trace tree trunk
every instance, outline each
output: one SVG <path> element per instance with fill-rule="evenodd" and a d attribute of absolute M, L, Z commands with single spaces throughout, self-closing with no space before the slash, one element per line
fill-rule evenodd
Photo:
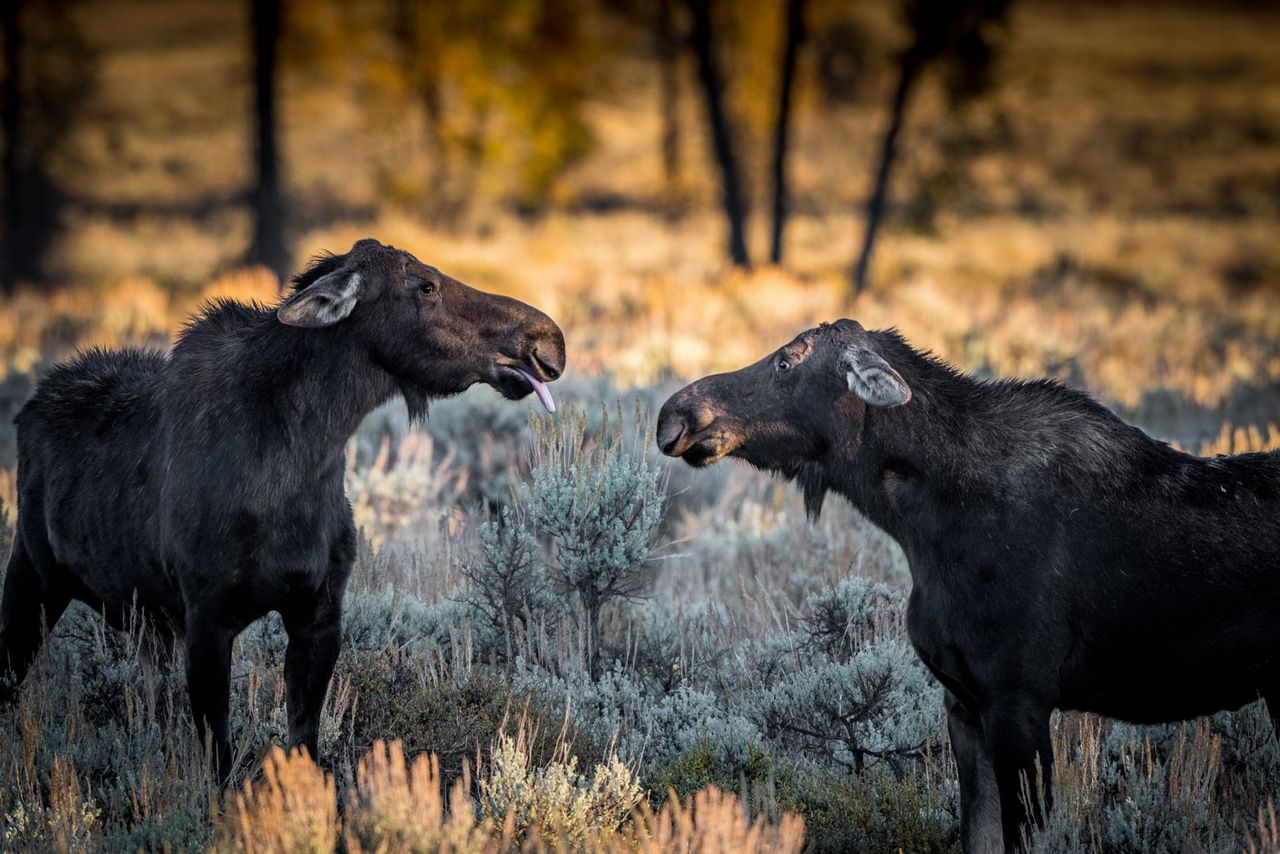
<path fill-rule="evenodd" d="M 713 33 L 710 10 L 710 0 L 687 0 L 693 19 L 692 45 L 696 56 L 714 150 L 721 174 L 723 206 L 729 227 L 729 254 L 734 264 L 741 267 L 750 267 L 750 262 L 745 236 L 746 214 L 740 171 L 727 116 L 723 105 L 723 81 L 715 60 Z"/>
<path fill-rule="evenodd" d="M 255 149 L 256 182 L 252 195 L 254 228 L 249 260 L 269 268 L 282 283 L 287 278 L 289 261 L 284 234 L 284 217 L 277 136 L 277 64 L 280 29 L 280 0 L 252 0 L 256 132 Z"/>
<path fill-rule="evenodd" d="M 673 17 L 672 0 L 658 0 L 658 8 L 655 37 L 660 74 L 660 105 L 662 121 L 661 150 L 663 170 L 668 199 L 673 200 L 678 189 L 680 177 L 678 95 L 678 59 Z"/>
<path fill-rule="evenodd" d="M 893 98 L 890 121 L 883 138 L 874 187 L 868 203 L 864 236 L 860 253 L 851 277 L 852 292 L 855 296 L 863 291 L 867 284 L 867 277 L 877 232 L 882 219 L 892 167 L 896 156 L 897 143 L 910 95 L 918 76 L 922 61 L 918 51 L 912 47 L 903 55 L 898 83 Z"/>
<path fill-rule="evenodd" d="M 770 263 L 781 264 L 783 253 L 783 238 L 789 202 L 786 166 L 789 141 L 795 71 L 800 46 L 804 38 L 804 0 L 787 0 L 787 21 L 779 81 L 779 95 L 774 137 L 772 170 L 773 186 L 772 233 L 771 238 Z"/>
<path fill-rule="evenodd" d="M 602 605 L 599 595 L 592 590 L 581 589 L 587 636 L 587 658 L 588 670 L 590 678 L 593 683 L 598 682 L 600 677 L 600 616 Z"/>
<path fill-rule="evenodd" d="M 424 44 L 421 34 L 421 20 L 430 22 L 434 7 L 417 0 L 397 0 L 394 7 L 393 30 L 400 47 L 402 71 L 409 86 L 418 92 L 425 122 L 425 142 L 428 153 L 433 159 L 433 165 L 437 165 L 443 150 L 443 103 L 440 88 L 439 62 L 434 44 Z"/>
<path fill-rule="evenodd" d="M 22 38 L 20 26 L 20 0 L 0 0 L 0 37 L 4 38 L 0 51 L 4 66 L 4 78 L 0 90 L 0 120 L 3 124 L 4 140 L 3 160 L 0 164 L 4 186 L 3 239 L 0 243 L 0 290 L 10 294 L 16 286 L 19 266 L 15 259 L 20 248 L 17 237 L 22 225 L 21 174 L 21 153 L 23 146 L 21 95 L 21 60 Z"/>

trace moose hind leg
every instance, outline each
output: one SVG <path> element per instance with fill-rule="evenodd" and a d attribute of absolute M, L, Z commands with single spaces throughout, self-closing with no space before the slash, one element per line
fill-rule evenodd
<path fill-rule="evenodd" d="M 961 810 L 961 839 L 965 854 L 999 854 L 1003 849 L 1000 802 L 994 768 L 983 734 L 981 723 L 977 715 L 948 691 L 946 698 L 949 736 L 959 775 Z"/>
<path fill-rule="evenodd" d="M 42 579 L 20 532 L 13 545 L 4 581 L 3 596 L 0 606 L 0 706 L 10 703 L 14 698 L 46 636 L 52 629 L 70 602 L 69 594 L 52 590 Z"/>

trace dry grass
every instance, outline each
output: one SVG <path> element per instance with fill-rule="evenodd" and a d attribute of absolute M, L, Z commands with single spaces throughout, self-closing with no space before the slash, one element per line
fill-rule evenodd
<path fill-rule="evenodd" d="M 246 782 L 242 792 L 237 794 L 221 825 L 227 848 L 254 854 L 301 851 L 333 851 L 340 837 L 335 784 L 332 777 L 299 751 L 289 754 L 276 747 L 263 763 L 261 779 L 256 783 Z"/>
<path fill-rule="evenodd" d="M 1259 809 L 1256 831 L 1246 839 L 1245 848 L 1246 854 L 1272 854 L 1280 850 L 1280 826 L 1277 822 L 1277 817 L 1273 800 L 1268 800 L 1266 807 Z"/>
<path fill-rule="evenodd" d="M 1225 455 L 1267 451 L 1280 448 L 1280 431 L 1274 423 L 1268 423 L 1265 434 L 1258 425 L 1232 428 L 1230 424 L 1224 424 L 1218 436 L 1214 439 L 1205 441 L 1196 452 L 1203 456 Z"/>
<path fill-rule="evenodd" d="M 351 852 L 438 852 L 442 854 L 497 854 L 501 852 L 606 852 L 742 854 L 801 852 L 803 845 L 803 820 L 787 814 L 776 824 L 751 820 L 735 796 L 710 788 L 685 801 L 674 796 L 656 813 L 644 802 L 616 833 L 611 827 L 586 823 L 564 837 L 518 828 L 515 807 L 503 818 L 478 815 L 469 794 L 470 780 L 467 775 L 452 786 L 446 798 L 437 756 L 424 754 L 407 760 L 399 743 L 378 742 L 358 764 L 353 792 L 339 818 L 334 780 L 304 755 L 275 748 L 264 762 L 261 781 L 246 784 L 219 823 L 219 850 L 244 852 L 333 851 L 340 838 Z M 536 779 L 528 765 L 502 766 L 504 754 L 495 755 L 499 774 L 519 774 L 529 787 L 554 788 L 556 784 Z"/>
<path fill-rule="evenodd" d="M 623 384 L 648 383 L 665 375 L 689 377 L 748 364 L 817 322 L 852 315 L 870 328 L 897 327 L 917 346 L 929 349 L 963 367 L 1014 376 L 1057 375 L 1127 406 L 1137 406 L 1150 389 L 1171 389 L 1202 405 L 1219 405 L 1242 383 L 1262 384 L 1280 381 L 1280 290 L 1256 289 L 1240 294 L 1209 278 L 1213 266 L 1227 262 L 1211 252 L 1154 295 L 1141 285 L 1118 288 L 1102 280 L 1112 276 L 1142 278 L 1147 259 L 1157 257 L 1177 235 L 1141 237 L 1122 271 L 1104 272 L 1065 236 L 1028 231 L 1015 223 L 974 225 L 956 238 L 969 260 L 910 239 L 886 239 L 881 264 L 898 268 L 879 291 L 849 302 L 840 270 L 810 277 L 773 269 L 721 275 L 702 269 L 684 274 L 651 258 L 589 257 L 575 237 L 547 239 L 555 224 L 513 228 L 501 242 L 470 242 L 391 220 L 385 226 L 313 235 L 314 246 L 344 247 L 363 230 L 378 233 L 478 285 L 532 301 L 556 317 L 567 333 L 570 369 L 578 374 L 606 372 Z M 203 299 L 225 296 L 271 302 L 276 294 L 269 277 L 249 270 L 220 277 L 198 295 L 171 293 L 136 278 L 91 293 L 25 291 L 0 305 L 0 355 L 11 369 L 24 370 L 43 355 L 63 353 L 74 347 L 168 340 Z M 658 244 L 675 239 L 661 224 L 586 220 L 563 223 L 587 243 L 620 248 L 651 238 Z M 1020 257 L 1011 258 L 1002 244 L 1021 240 Z"/>

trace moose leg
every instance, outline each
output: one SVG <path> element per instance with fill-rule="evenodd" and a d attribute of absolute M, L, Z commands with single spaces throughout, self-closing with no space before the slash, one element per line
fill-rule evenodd
<path fill-rule="evenodd" d="M 193 718 L 202 742 L 211 736 L 215 777 L 221 786 L 228 781 L 232 768 L 232 757 L 229 722 L 230 670 L 232 646 L 236 633 L 214 620 L 193 612 L 188 615 L 186 630 L 186 665 L 189 694 Z"/>
<path fill-rule="evenodd" d="M 1029 823 L 1041 824 L 1052 805 L 1052 747 L 1049 729 L 1050 710 L 1028 699 L 1010 697 L 994 701 L 981 713 L 980 720 L 994 771 L 999 796 L 1004 843 L 1007 850 L 1021 849 L 1023 833 L 1029 829 Z M 1043 804 L 1039 795 L 1042 790 Z"/>
<path fill-rule="evenodd" d="M 285 665 L 286 699 L 289 731 L 288 744 L 290 748 L 305 747 L 313 759 L 318 759 L 319 723 L 329 684 L 339 654 L 341 635 L 341 585 L 325 584 L 308 607 L 292 608 L 283 615 L 288 638 Z"/>
<path fill-rule="evenodd" d="M 5 577 L 0 613 L 0 706 L 7 705 L 16 697 L 17 691 L 46 636 L 52 629 L 70 602 L 68 594 L 49 591 L 42 580 L 20 532 L 13 545 Z"/>
<path fill-rule="evenodd" d="M 994 769 L 978 716 L 948 691 L 946 701 L 951 746 L 958 766 L 961 806 L 961 837 L 963 849 L 967 854 L 999 854 L 1003 849 L 999 794 Z"/>

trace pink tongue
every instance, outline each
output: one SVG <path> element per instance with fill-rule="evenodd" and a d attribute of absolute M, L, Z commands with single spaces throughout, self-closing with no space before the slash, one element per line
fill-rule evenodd
<path fill-rule="evenodd" d="M 542 406 L 548 413 L 553 414 L 556 412 L 556 406 L 551 394 L 546 384 L 524 371 L 516 369 L 532 386 Z"/>

